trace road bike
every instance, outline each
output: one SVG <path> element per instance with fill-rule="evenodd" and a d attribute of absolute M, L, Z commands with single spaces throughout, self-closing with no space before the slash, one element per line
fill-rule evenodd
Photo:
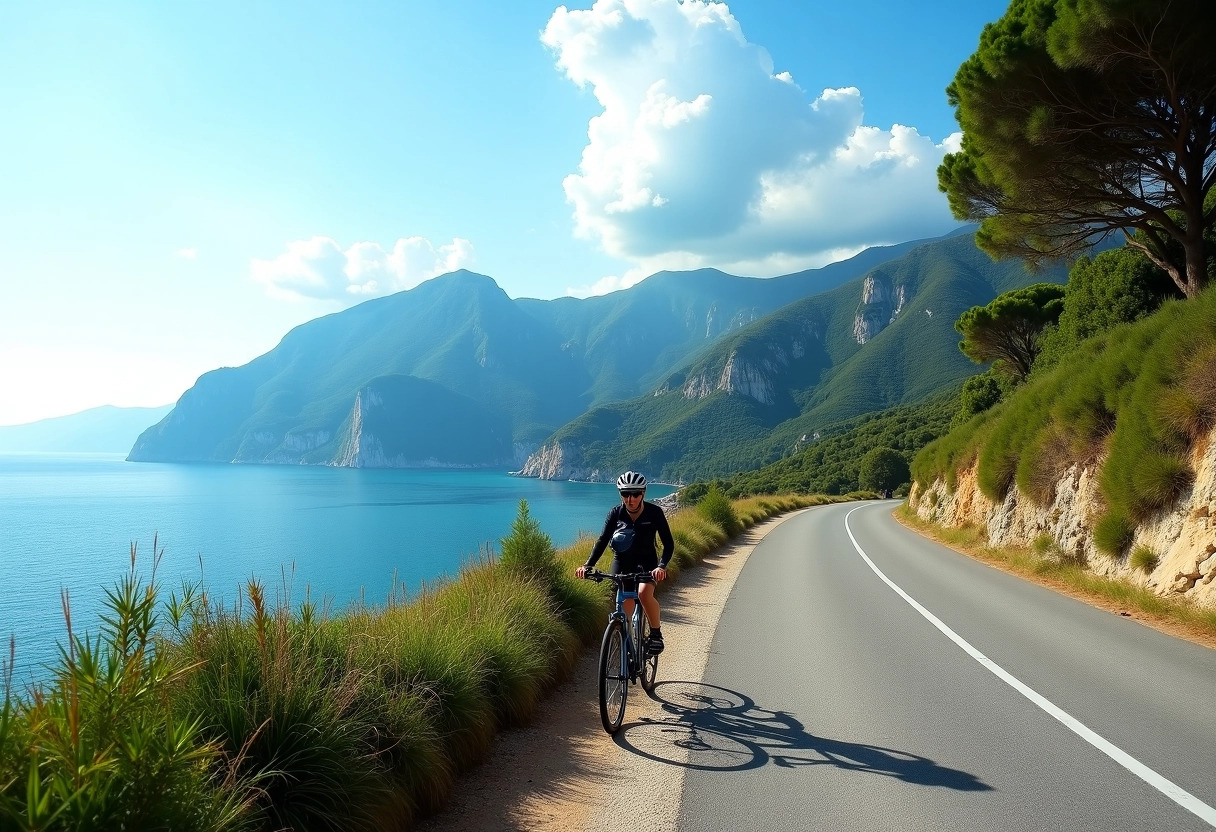
<path fill-rule="evenodd" d="M 596 581 L 610 580 L 616 587 L 616 601 L 604 633 L 599 660 L 599 700 L 601 721 L 608 734 L 615 734 L 622 724 L 629 684 L 639 682 L 647 693 L 653 692 L 656 681 L 659 655 L 647 651 L 647 643 L 650 633 L 649 621 L 642 608 L 637 590 L 637 583 L 655 581 L 649 572 L 617 574 L 588 570 L 583 577 Z M 633 600 L 632 615 L 625 614 L 625 603 Z"/>

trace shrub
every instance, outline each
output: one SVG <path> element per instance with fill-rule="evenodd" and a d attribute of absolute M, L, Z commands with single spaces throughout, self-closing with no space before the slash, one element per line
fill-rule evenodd
<path fill-rule="evenodd" d="M 862 457 L 859 470 L 859 483 L 862 489 L 880 491 L 893 490 L 909 480 L 909 469 L 907 461 L 898 451 L 887 447 L 879 447 L 871 450 Z"/>
<path fill-rule="evenodd" d="M 1058 482 L 1073 463 L 1071 439 L 1058 424 L 1053 423 L 1040 430 L 1019 462 L 1015 477 L 1019 490 L 1040 506 L 1049 506 L 1054 500 Z"/>
<path fill-rule="evenodd" d="M 702 482 L 698 481 L 690 484 L 680 489 L 678 493 L 679 506 L 695 506 L 708 492 L 711 485 L 707 482 Z"/>
<path fill-rule="evenodd" d="M 1144 455 L 1138 462 L 1133 474 L 1133 491 L 1131 505 L 1134 518 L 1142 520 L 1170 506 L 1194 481 L 1195 474 L 1187 464 L 1176 457 L 1159 453 Z"/>
<path fill-rule="evenodd" d="M 509 535 L 501 541 L 500 562 L 505 568 L 539 580 L 547 587 L 556 586 L 562 571 L 551 538 L 541 530 L 539 523 L 530 514 L 527 500 L 521 500 Z"/>
<path fill-rule="evenodd" d="M 960 393 L 958 409 L 952 420 L 952 426 L 956 427 L 966 422 L 973 417 L 990 409 L 1002 400 L 1011 387 L 1008 377 L 990 368 L 989 370 L 971 377 L 964 382 Z"/>
<path fill-rule="evenodd" d="M 741 529 L 741 525 L 730 500 L 718 488 L 715 483 L 697 505 L 698 514 L 718 526 L 727 537 L 731 537 Z"/>
<path fill-rule="evenodd" d="M 1159 557 L 1150 547 L 1144 546 L 1138 546 L 1133 551 L 1129 559 L 1130 568 L 1137 569 L 1148 575 L 1156 568 L 1159 563 Z"/>
<path fill-rule="evenodd" d="M 1131 522 L 1125 515 L 1111 511 L 1101 518 L 1096 525 L 1094 531 L 1094 542 L 1099 549 L 1110 556 L 1118 558 L 1123 556 L 1134 537 L 1135 529 Z"/>

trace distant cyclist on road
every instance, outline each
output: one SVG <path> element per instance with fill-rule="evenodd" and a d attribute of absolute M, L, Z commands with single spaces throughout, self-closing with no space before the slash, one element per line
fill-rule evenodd
<path fill-rule="evenodd" d="M 649 571 L 656 582 L 666 579 L 666 570 L 674 551 L 674 541 L 664 512 L 658 505 L 644 501 L 647 479 L 641 474 L 627 470 L 615 482 L 623 501 L 609 510 L 604 527 L 586 563 L 576 569 L 579 579 L 593 567 L 611 541 L 615 554 L 611 569 L 612 573 L 632 573 Z M 654 655 L 661 653 L 664 646 L 660 628 L 660 606 L 654 594 L 654 583 L 641 583 L 638 587 L 639 598 L 651 628 L 647 649 Z M 659 558 L 655 542 L 656 534 L 663 544 L 663 557 Z"/>

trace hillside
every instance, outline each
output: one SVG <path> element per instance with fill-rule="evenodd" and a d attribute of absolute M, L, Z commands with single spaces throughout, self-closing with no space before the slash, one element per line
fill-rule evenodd
<path fill-rule="evenodd" d="M 869 250 L 827 267 L 771 279 L 742 278 L 711 270 L 659 273 L 629 289 L 592 299 L 512 300 L 488 277 L 460 270 L 408 290 L 297 326 L 270 352 L 241 367 L 217 369 L 200 377 L 168 416 L 137 438 L 128 458 L 139 461 L 218 461 L 369 466 L 517 466 L 552 432 L 597 404 L 638 395 L 717 339 L 803 296 L 839 285 L 918 245 L 913 242 Z"/>
<path fill-rule="evenodd" d="M 960 383 L 978 368 L 958 350 L 954 320 L 968 307 L 987 303 L 1003 292 L 1041 280 L 1065 281 L 1063 266 L 1034 276 L 1018 261 L 994 262 L 977 249 L 969 235 L 957 235 L 917 246 L 913 250 L 831 290 L 795 302 L 724 337 L 643 396 L 590 410 L 554 434 L 529 460 L 522 473 L 546 478 L 607 479 L 612 471 L 636 467 L 666 481 L 685 481 L 746 471 L 783 458 L 834 424 L 855 416 L 921 400 Z"/>
<path fill-rule="evenodd" d="M 1168 301 L 1155 315 L 1086 340 L 1064 363 L 1031 379 L 1010 398 L 925 448 L 914 461 L 911 506 L 923 517 L 949 526 L 974 525 L 984 529 L 989 543 L 1000 546 L 1048 546 L 1061 556 L 1102 573 L 1123 575 L 1162 592 L 1180 594 L 1216 605 L 1216 545 L 1210 525 L 1216 504 L 1216 291 L 1210 288 L 1191 301 Z"/>
<path fill-rule="evenodd" d="M 51 418 L 25 424 L 0 427 L 0 453 L 27 452 L 56 453 L 126 453 L 139 435 L 150 426 L 161 420 L 173 407 L 167 406 L 152 408 L 102 406 L 66 416 Z"/>

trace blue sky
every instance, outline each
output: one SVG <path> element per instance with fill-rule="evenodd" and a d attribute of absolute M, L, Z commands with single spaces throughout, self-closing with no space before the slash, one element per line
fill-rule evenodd
<path fill-rule="evenodd" d="M 935 166 L 959 138 L 943 91 L 1003 2 L 819 2 L 622 0 L 565 6 L 528 0 L 460 3 L 54 3 L 8 0 L 0 10 L 0 425 L 32 421 L 101 405 L 148 406 L 171 403 L 207 369 L 244 363 L 271 349 L 292 326 L 462 266 L 492 276 L 511 297 L 587 296 L 628 286 L 659 269 L 714 266 L 739 275 L 769 276 L 826 264 L 865 247 L 944 233 L 955 226 L 935 185 Z"/>

